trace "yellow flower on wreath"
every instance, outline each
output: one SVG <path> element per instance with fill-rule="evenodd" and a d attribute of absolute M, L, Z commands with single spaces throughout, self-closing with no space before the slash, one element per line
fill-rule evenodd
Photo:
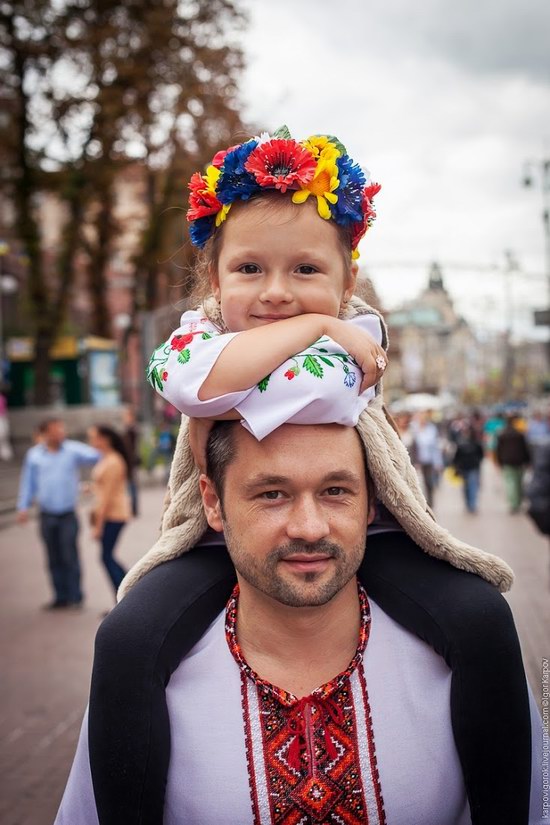
<path fill-rule="evenodd" d="M 205 173 L 202 177 L 206 184 L 205 190 L 215 196 L 216 195 L 217 183 L 221 173 L 221 169 L 210 164 L 206 169 Z M 220 210 L 216 214 L 215 226 L 219 227 L 226 218 L 232 204 L 224 204 Z"/>
<path fill-rule="evenodd" d="M 334 143 L 326 136 L 322 135 L 313 135 L 301 143 L 317 160 L 324 151 L 327 155 L 332 149 L 337 156 L 340 154 L 338 149 Z"/>
<path fill-rule="evenodd" d="M 321 150 L 317 162 L 317 167 L 313 179 L 293 194 L 292 201 L 298 204 L 304 203 L 312 195 L 316 196 L 318 213 L 322 218 L 327 220 L 331 218 L 329 203 L 334 204 L 338 201 L 338 195 L 334 194 L 339 185 L 338 170 L 336 161 L 339 156 L 339 151 L 334 145 L 327 141 Z M 318 138 L 314 140 L 323 140 Z"/>

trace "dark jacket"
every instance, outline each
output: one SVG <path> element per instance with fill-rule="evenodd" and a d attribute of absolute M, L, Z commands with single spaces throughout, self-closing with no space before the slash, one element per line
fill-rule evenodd
<path fill-rule="evenodd" d="M 512 426 L 509 425 L 502 431 L 498 437 L 496 449 L 496 460 L 500 466 L 520 467 L 530 463 L 530 456 L 527 442 L 523 434 L 518 431 Z"/>
<path fill-rule="evenodd" d="M 526 490 L 526 497 L 529 505 L 528 512 L 538 528 L 545 535 L 550 535 L 550 443 L 535 446 L 534 452 L 532 476 Z"/>
<path fill-rule="evenodd" d="M 458 442 L 453 461 L 453 466 L 458 474 L 465 474 L 470 471 L 478 469 L 484 456 L 482 445 L 476 439 L 462 438 Z"/>

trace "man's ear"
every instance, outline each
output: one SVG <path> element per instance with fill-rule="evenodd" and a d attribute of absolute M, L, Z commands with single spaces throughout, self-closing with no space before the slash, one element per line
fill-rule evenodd
<path fill-rule="evenodd" d="M 376 513 L 376 500 L 374 496 L 369 500 L 368 511 L 367 525 L 370 525 L 373 521 L 375 517 Z"/>
<path fill-rule="evenodd" d="M 201 474 L 199 482 L 203 506 L 207 521 L 210 527 L 216 531 L 223 532 L 223 524 L 221 503 L 211 480 L 205 474 Z"/>

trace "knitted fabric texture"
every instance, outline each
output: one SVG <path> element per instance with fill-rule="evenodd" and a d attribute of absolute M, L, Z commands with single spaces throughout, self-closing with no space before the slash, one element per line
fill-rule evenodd
<path fill-rule="evenodd" d="M 368 468 L 379 500 L 393 515 L 412 540 L 429 555 L 446 561 L 457 568 L 479 575 L 503 592 L 509 590 L 513 581 L 513 572 L 503 560 L 459 540 L 436 522 L 427 504 L 416 472 L 405 447 L 389 423 L 384 413 L 381 382 L 376 389 L 376 397 L 362 413 L 356 426 L 364 447 Z M 176 558 L 196 545 L 207 527 L 199 489 L 200 470 L 195 465 L 188 438 L 188 418 L 183 415 L 173 458 L 159 537 L 153 547 L 130 569 L 119 588 L 118 601 L 149 571 L 159 564 Z M 339 316 L 346 321 L 357 314 L 371 313 L 379 317 L 383 334 L 382 346 L 387 350 L 388 340 L 384 320 L 378 312 L 354 296 Z M 203 303 L 202 310 L 208 319 L 223 331 L 227 331 L 222 319 L 219 306 L 213 297 Z"/>

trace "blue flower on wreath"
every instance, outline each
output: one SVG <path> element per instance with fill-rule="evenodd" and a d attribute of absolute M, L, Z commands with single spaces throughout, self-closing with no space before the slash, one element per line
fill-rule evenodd
<path fill-rule="evenodd" d="M 348 388 L 352 388 L 355 384 L 357 379 L 357 377 L 355 373 L 350 371 L 350 372 L 346 373 L 345 377 L 344 378 L 344 383 Z"/>
<path fill-rule="evenodd" d="M 215 228 L 216 215 L 210 215 L 192 221 L 189 226 L 189 233 L 193 244 L 199 248 L 203 247 Z"/>
<path fill-rule="evenodd" d="M 366 182 L 365 174 L 359 165 L 353 162 L 349 155 L 343 155 L 337 159 L 338 175 L 340 183 L 337 191 L 338 201 L 331 206 L 331 212 L 335 220 L 341 225 L 346 226 L 363 220 L 363 193 Z"/>
<path fill-rule="evenodd" d="M 250 140 L 238 146 L 225 156 L 216 188 L 216 196 L 222 204 L 230 204 L 237 199 L 247 200 L 261 189 L 254 176 L 245 169 L 245 164 L 249 156 L 258 144 L 256 140 Z"/>

